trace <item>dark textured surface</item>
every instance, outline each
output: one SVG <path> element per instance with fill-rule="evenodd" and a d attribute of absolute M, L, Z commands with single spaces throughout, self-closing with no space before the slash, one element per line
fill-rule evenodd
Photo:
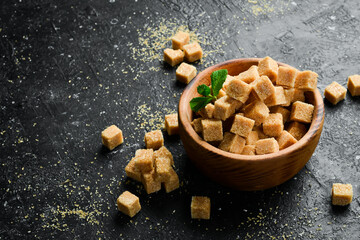
<path fill-rule="evenodd" d="M 248 1 L 118 1 L 33 1 L 1 1 L 0 6 L 0 154 L 0 239 L 112 239 L 116 238 L 133 239 L 220 239 L 360 239 L 359 171 L 360 161 L 360 99 L 349 96 L 335 107 L 326 102 L 326 116 L 322 137 L 315 153 L 304 169 L 291 180 L 275 188 L 259 192 L 241 192 L 229 190 L 209 181 L 195 169 L 184 152 L 178 137 L 169 137 L 165 134 L 165 145 L 174 153 L 176 169 L 181 181 L 181 188 L 169 194 L 162 191 L 148 196 L 140 185 L 126 178 L 124 168 L 137 149 L 144 146 L 143 137 L 145 132 L 160 127 L 164 114 L 176 111 L 178 99 L 185 86 L 174 81 L 175 70 L 163 64 L 161 60 L 162 49 L 172 44 L 167 40 L 179 26 L 196 33 L 205 51 L 205 59 L 196 65 L 199 71 L 215 63 L 235 58 L 269 56 L 303 70 L 308 69 L 316 71 L 319 75 L 318 86 L 322 92 L 327 84 L 337 81 L 345 87 L 347 75 L 359 74 L 360 50 L 360 7 L 357 1 L 289 1 L 266 0 Z M 330 190 L 333 182 L 353 183 L 355 198 L 350 206 L 343 208 L 331 207 Z M 126 189 L 140 196 L 142 211 L 132 219 L 119 213 L 116 208 L 116 197 Z M 211 221 L 190 220 L 190 207 L 191 195 L 206 195 L 212 198 Z M 101 146 L 100 133 L 109 124 L 117 124 L 124 132 L 126 143 L 110 152 Z"/>

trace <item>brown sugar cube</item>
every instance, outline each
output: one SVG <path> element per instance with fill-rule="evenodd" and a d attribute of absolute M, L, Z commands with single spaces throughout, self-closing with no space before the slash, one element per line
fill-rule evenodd
<path fill-rule="evenodd" d="M 353 194 L 353 189 L 351 184 L 348 184 L 334 183 L 332 187 L 332 204 L 335 205 L 344 206 L 349 204 L 352 202 Z"/>
<path fill-rule="evenodd" d="M 158 191 L 161 190 L 161 182 L 154 168 L 152 171 L 147 173 L 143 173 L 141 176 L 141 182 L 142 182 L 147 193 L 148 194 L 150 194 Z"/>
<path fill-rule="evenodd" d="M 313 113 L 314 109 L 314 106 L 310 104 L 298 101 L 294 103 L 293 102 L 290 118 L 291 121 L 295 121 L 305 123 L 311 123 Z"/>
<path fill-rule="evenodd" d="M 200 133 L 202 132 L 202 127 L 201 120 L 203 120 L 203 118 L 197 118 L 193 120 L 192 123 L 191 123 L 195 131 L 195 132 Z"/>
<path fill-rule="evenodd" d="M 154 154 L 153 149 L 140 149 L 136 151 L 135 158 L 135 167 L 141 171 L 143 173 L 152 171 L 154 167 Z"/>
<path fill-rule="evenodd" d="M 220 141 L 224 138 L 223 137 L 222 120 L 209 119 L 205 119 L 201 121 L 203 131 L 202 132 L 204 140 L 209 142 L 216 141 Z"/>
<path fill-rule="evenodd" d="M 255 145 L 245 145 L 241 154 L 244 155 L 256 155 L 255 152 Z"/>
<path fill-rule="evenodd" d="M 257 101 L 261 101 L 257 96 L 254 90 L 252 90 L 249 95 L 249 97 L 245 104 L 246 105 L 248 105 L 253 102 Z"/>
<path fill-rule="evenodd" d="M 299 89 L 296 89 L 295 87 L 292 98 L 291 103 L 298 101 L 305 102 L 305 98 L 304 91 Z"/>
<path fill-rule="evenodd" d="M 290 67 L 286 67 L 280 66 L 278 70 L 278 77 L 276 81 L 276 85 L 282 86 L 288 88 L 293 88 L 295 83 L 295 78 L 298 71 L 297 69 Z"/>
<path fill-rule="evenodd" d="M 257 155 L 261 155 L 265 154 L 274 153 L 279 151 L 279 146 L 277 141 L 273 138 L 268 138 L 266 139 L 262 139 L 257 141 L 255 147 L 256 153 Z"/>
<path fill-rule="evenodd" d="M 251 83 L 252 88 L 253 88 L 255 95 L 256 93 L 257 98 L 263 101 L 267 98 L 275 93 L 275 87 L 267 76 L 262 76 Z"/>
<path fill-rule="evenodd" d="M 227 94 L 229 96 L 243 103 L 245 103 L 249 97 L 250 91 L 251 93 L 252 87 L 248 84 L 246 83 L 241 80 L 237 79 L 233 79 L 228 85 L 225 91 Z"/>
<path fill-rule="evenodd" d="M 203 51 L 200 45 L 196 42 L 194 43 L 188 44 L 183 46 L 183 48 L 185 55 L 185 59 L 189 62 L 194 62 L 201 59 L 203 55 Z"/>
<path fill-rule="evenodd" d="M 159 181 L 164 182 L 170 178 L 170 169 L 172 169 L 171 165 L 171 161 L 169 158 L 165 157 L 159 157 L 155 159 L 155 170 L 158 177 Z"/>
<path fill-rule="evenodd" d="M 228 85 L 232 80 L 236 78 L 236 77 L 229 75 L 227 75 L 225 82 L 223 84 L 222 89 L 225 90 L 226 90 L 226 89 Z"/>
<path fill-rule="evenodd" d="M 184 45 L 188 44 L 190 39 L 190 34 L 185 32 L 179 31 L 171 38 L 172 42 L 172 48 L 176 50 L 177 49 L 182 49 Z"/>
<path fill-rule="evenodd" d="M 193 66 L 184 62 L 180 64 L 176 71 L 176 79 L 181 82 L 187 84 L 196 76 L 197 72 L 197 71 L 196 67 Z"/>
<path fill-rule="evenodd" d="M 283 117 L 283 123 L 287 122 L 288 119 L 290 115 L 290 111 L 287 109 L 283 107 L 279 106 L 275 106 L 270 108 L 270 113 L 280 113 Z"/>
<path fill-rule="evenodd" d="M 257 131 L 251 131 L 247 137 L 246 138 L 246 144 L 249 145 L 255 145 L 255 143 L 259 140 L 259 136 Z"/>
<path fill-rule="evenodd" d="M 177 174 L 174 169 L 171 168 L 170 171 L 170 177 L 163 183 L 164 185 L 165 191 L 168 193 L 178 188 L 179 188 L 179 178 Z"/>
<path fill-rule="evenodd" d="M 141 182 L 141 171 L 135 166 L 136 158 L 137 157 L 135 157 L 131 159 L 125 168 L 126 175 L 130 178 L 131 178 L 137 181 Z"/>
<path fill-rule="evenodd" d="M 347 92 L 346 88 L 345 88 L 335 81 L 333 82 L 325 88 L 324 95 L 326 99 L 334 105 L 336 105 L 339 101 L 343 100 L 346 96 L 346 92 Z"/>
<path fill-rule="evenodd" d="M 234 134 L 229 132 L 225 132 L 224 137 L 222 141 L 219 146 L 219 148 L 223 150 L 228 152 L 240 154 L 242 152 L 243 148 L 245 145 L 245 139 L 236 134 Z"/>
<path fill-rule="evenodd" d="M 258 71 L 260 76 L 261 76 L 265 75 L 269 77 L 272 82 L 275 83 L 278 76 L 278 65 L 276 61 L 271 58 L 267 56 L 268 57 L 266 57 L 259 61 L 258 66 Z"/>
<path fill-rule="evenodd" d="M 255 65 L 253 65 L 247 70 L 241 73 L 237 76 L 237 79 L 241 80 L 248 84 L 259 78 L 260 78 L 259 72 L 258 71 L 258 67 Z"/>
<path fill-rule="evenodd" d="M 151 148 L 155 150 L 163 146 L 164 141 L 162 132 L 160 131 L 162 130 L 154 130 L 156 131 L 152 131 L 145 134 L 145 139 L 144 137 L 146 147 L 147 149 Z"/>
<path fill-rule="evenodd" d="M 113 125 L 111 125 L 111 126 L 107 128 L 101 133 L 102 141 L 103 145 L 107 147 L 109 150 L 113 150 L 116 147 L 123 143 L 123 137 L 122 132 L 117 126 Z"/>
<path fill-rule="evenodd" d="M 210 198 L 201 196 L 194 196 L 192 197 L 191 208 L 191 218 L 194 219 L 210 219 L 210 208 L 211 210 Z"/>
<path fill-rule="evenodd" d="M 287 128 L 287 131 L 298 141 L 306 134 L 307 130 L 306 126 L 303 124 L 296 122 L 291 122 Z"/>
<path fill-rule="evenodd" d="M 282 105 L 287 103 L 283 87 L 279 86 L 276 86 L 275 89 L 275 93 L 271 95 L 267 98 L 264 101 L 265 104 L 270 107 L 271 106 Z"/>
<path fill-rule="evenodd" d="M 139 198 L 135 195 L 129 192 L 130 191 L 125 191 L 117 198 L 117 202 L 118 210 L 127 215 L 131 217 L 135 216 L 141 209 L 141 204 L 140 206 Z"/>
<path fill-rule="evenodd" d="M 296 143 L 297 141 L 290 133 L 285 130 L 284 131 L 283 130 L 277 140 L 279 145 L 279 150 L 285 149 L 286 148 Z"/>
<path fill-rule="evenodd" d="M 173 155 L 171 153 L 165 146 L 162 146 L 162 147 L 155 151 L 154 153 L 154 157 L 155 159 L 158 158 L 166 158 L 170 159 L 171 166 L 172 165 L 174 165 Z"/>
<path fill-rule="evenodd" d="M 291 89 L 284 89 L 285 103 L 283 104 L 280 105 L 282 106 L 290 106 L 292 102 L 295 90 L 294 88 L 289 88 Z"/>
<path fill-rule="evenodd" d="M 165 115 L 165 128 L 169 136 L 170 135 L 174 135 L 179 133 L 178 116 L 178 114 L 168 114 L 170 115 Z"/>
<path fill-rule="evenodd" d="M 255 120 L 255 125 L 257 126 L 264 122 L 265 120 L 269 115 L 269 109 L 263 102 L 259 101 L 254 101 L 256 102 L 251 103 L 244 108 L 244 113 L 245 117 Z"/>
<path fill-rule="evenodd" d="M 298 73 L 296 76 L 295 83 L 294 87 L 297 88 L 307 91 L 313 91 L 315 90 L 317 86 L 317 82 L 318 74 L 312 71 L 307 70 L 307 71 L 298 72 Z"/>
<path fill-rule="evenodd" d="M 218 100 L 219 99 L 223 97 L 226 96 L 226 92 L 222 89 L 220 89 L 219 94 L 217 96 Z"/>
<path fill-rule="evenodd" d="M 252 129 L 258 133 L 259 140 L 260 139 L 265 139 L 270 137 L 266 135 L 265 135 L 263 131 L 261 124 L 260 126 L 256 126 Z"/>
<path fill-rule="evenodd" d="M 198 113 L 204 118 L 213 118 L 214 110 L 215 110 L 215 106 L 211 103 L 207 104 L 204 109 L 203 107 Z"/>
<path fill-rule="evenodd" d="M 280 135 L 284 128 L 283 119 L 282 114 L 278 113 L 271 113 L 266 119 L 263 124 L 263 130 L 266 135 L 272 137 L 276 137 Z"/>
<path fill-rule="evenodd" d="M 252 130 L 254 126 L 255 122 L 254 120 L 237 114 L 235 117 L 231 128 L 230 131 L 231 132 L 246 138 L 250 133 Z"/>
<path fill-rule="evenodd" d="M 347 87 L 352 96 L 360 96 L 360 75 L 351 75 L 353 76 L 349 76 L 348 79 Z"/>
<path fill-rule="evenodd" d="M 240 107 L 242 104 L 242 103 L 228 96 L 225 96 L 215 101 L 215 107 L 213 117 L 217 119 L 220 119 L 224 121 L 228 118 L 233 114 L 235 113 L 236 109 Z"/>
<path fill-rule="evenodd" d="M 167 48 L 167 49 L 164 50 L 164 61 L 166 62 L 173 67 L 177 65 L 182 62 L 183 62 L 184 58 L 184 54 L 182 50 L 175 50 Z"/>

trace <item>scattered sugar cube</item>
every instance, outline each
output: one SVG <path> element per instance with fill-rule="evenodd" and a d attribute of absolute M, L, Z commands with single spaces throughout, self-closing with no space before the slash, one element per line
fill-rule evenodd
<path fill-rule="evenodd" d="M 298 88 L 302 90 L 309 91 L 313 91 L 315 90 L 317 86 L 317 82 L 318 74 L 312 71 L 307 70 L 307 71 L 298 72 L 298 73 L 295 80 L 295 88 Z"/>
<path fill-rule="evenodd" d="M 187 84 L 196 76 L 197 72 L 197 71 L 196 67 L 193 66 L 184 62 L 180 64 L 176 71 L 176 79 L 181 82 Z"/>
<path fill-rule="evenodd" d="M 229 132 L 225 132 L 223 139 L 219 146 L 219 148 L 225 151 L 233 153 L 237 153 L 239 154 L 242 152 L 243 148 L 245 145 L 245 139 L 236 134 L 234 134 Z"/>
<path fill-rule="evenodd" d="M 182 62 L 183 62 L 184 58 L 184 54 L 182 50 L 175 50 L 167 48 L 167 49 L 164 50 L 164 61 L 166 62 L 173 67 L 177 65 Z"/>
<path fill-rule="evenodd" d="M 178 49 L 182 49 L 184 45 L 188 44 L 190 39 L 190 34 L 185 32 L 179 31 L 171 38 L 172 42 L 172 48 L 176 50 Z"/>
<path fill-rule="evenodd" d="M 259 136 L 257 131 L 251 131 L 247 137 L 246 138 L 246 144 L 249 145 L 255 145 L 255 143 L 259 140 Z"/>
<path fill-rule="evenodd" d="M 267 98 L 275 93 L 275 87 L 267 76 L 262 76 L 254 81 L 250 84 L 252 87 L 258 99 L 259 99 L 262 101 L 263 101 Z"/>
<path fill-rule="evenodd" d="M 263 124 L 263 130 L 266 135 L 272 137 L 276 137 L 280 135 L 284 128 L 282 115 L 279 113 L 271 113 L 265 120 Z"/>
<path fill-rule="evenodd" d="M 287 109 L 283 107 L 279 106 L 275 106 L 270 108 L 270 113 L 278 113 L 282 114 L 283 118 L 283 123 L 285 124 L 289 118 L 290 114 L 290 111 Z"/>
<path fill-rule="evenodd" d="M 122 132 L 117 126 L 113 125 L 111 125 L 111 126 L 107 128 L 101 133 L 102 141 L 103 145 L 107 147 L 109 150 L 113 150 L 116 147 L 123 143 L 123 137 Z"/>
<path fill-rule="evenodd" d="M 345 88 L 335 81 L 333 82 L 325 88 L 324 95 L 326 99 L 334 105 L 336 105 L 339 101 L 343 100 L 346 96 L 346 92 L 347 92 L 346 88 Z"/>
<path fill-rule="evenodd" d="M 155 170 L 159 181 L 163 182 L 167 181 L 170 177 L 170 169 L 172 169 L 171 165 L 171 161 L 169 158 L 165 157 L 159 157 L 155 159 Z"/>
<path fill-rule="evenodd" d="M 297 69 L 290 67 L 288 67 L 280 66 L 278 70 L 278 77 L 276 81 L 276 85 L 282 86 L 288 88 L 293 88 L 295 83 L 295 78 L 298 71 Z"/>
<path fill-rule="evenodd" d="M 259 72 L 258 71 L 258 67 L 255 65 L 253 65 L 247 70 L 241 73 L 237 76 L 237 79 L 241 80 L 248 84 L 259 78 L 260 78 Z"/>
<path fill-rule="evenodd" d="M 306 134 L 307 130 L 306 126 L 303 124 L 296 122 L 291 122 L 288 127 L 287 130 L 293 137 L 298 141 Z"/>
<path fill-rule="evenodd" d="M 154 167 L 154 154 L 153 149 L 139 149 L 136 151 L 135 158 L 135 167 L 141 171 L 143 173 L 152 171 Z"/>
<path fill-rule="evenodd" d="M 277 140 L 279 145 L 279 150 L 285 149 L 286 148 L 296 143 L 297 141 L 290 133 L 285 130 L 284 131 L 283 130 Z"/>
<path fill-rule="evenodd" d="M 242 105 L 241 102 L 238 101 L 228 96 L 225 96 L 215 101 L 215 108 L 213 116 L 214 118 L 223 120 L 224 121 L 228 118 L 233 114 L 235 113 L 236 109 Z"/>
<path fill-rule="evenodd" d="M 170 159 L 171 166 L 172 165 L 174 165 L 173 155 L 171 153 L 165 146 L 162 146 L 162 147 L 155 151 L 154 153 L 154 157 L 155 159 L 158 158 L 166 158 Z"/>
<path fill-rule="evenodd" d="M 175 135 L 179 133 L 178 115 L 179 114 L 175 114 L 177 113 L 173 114 L 165 115 L 165 128 L 169 136 L 170 135 Z"/>
<path fill-rule="evenodd" d="M 163 184 L 164 184 L 165 191 L 168 193 L 178 188 L 179 188 L 179 178 L 177 174 L 174 169 L 171 168 L 170 171 L 170 177 L 166 180 L 165 180 Z"/>
<path fill-rule="evenodd" d="M 255 125 L 257 126 L 264 122 L 265 120 L 269 115 L 269 109 L 263 102 L 259 101 L 255 101 L 251 103 L 244 108 L 244 113 L 245 117 L 255 120 Z"/>
<path fill-rule="evenodd" d="M 303 123 L 311 123 L 312 118 L 314 109 L 314 106 L 310 104 L 298 101 L 294 103 L 293 102 L 290 118 L 291 121 L 295 121 Z"/>
<path fill-rule="evenodd" d="M 210 202 L 210 198 L 201 196 L 194 196 L 192 197 L 191 208 L 191 218 L 196 219 L 210 219 L 210 211 L 211 207 Z"/>
<path fill-rule="evenodd" d="M 239 79 L 233 79 L 228 85 L 225 91 L 227 94 L 229 96 L 243 103 L 245 103 L 249 97 L 250 91 L 251 93 L 252 88 L 250 85 Z"/>
<path fill-rule="evenodd" d="M 285 93 L 283 87 L 279 86 L 277 86 L 276 85 L 274 94 L 270 95 L 269 97 L 264 100 L 264 103 L 269 107 L 273 106 L 286 104 L 287 102 L 285 95 Z"/>
<path fill-rule="evenodd" d="M 161 190 L 161 182 L 154 168 L 152 171 L 146 173 L 142 173 L 141 178 L 141 182 L 142 182 L 147 193 L 148 194 L 150 194 L 158 191 Z"/>
<path fill-rule="evenodd" d="M 185 55 L 185 59 L 189 62 L 194 62 L 201 59 L 203 55 L 203 51 L 199 43 L 195 42 L 194 43 L 188 44 L 183 46 L 183 48 Z"/>
<path fill-rule="evenodd" d="M 245 145 L 241 154 L 246 155 L 256 155 L 255 152 L 255 145 Z"/>
<path fill-rule="evenodd" d="M 151 148 L 155 150 L 161 148 L 159 147 L 163 146 L 164 142 L 163 134 L 162 134 L 161 130 L 154 130 L 156 131 L 147 132 L 145 135 L 145 139 L 144 137 L 146 147 L 147 149 Z"/>
<path fill-rule="evenodd" d="M 135 157 L 131 159 L 125 168 L 126 175 L 130 178 L 131 178 L 137 181 L 141 182 L 141 171 L 135 166 L 136 158 L 137 157 Z"/>
<path fill-rule="evenodd" d="M 224 138 L 223 137 L 222 120 L 209 119 L 208 119 L 201 120 L 201 122 L 203 131 L 202 132 L 204 140 L 209 142 L 214 141 L 220 141 Z"/>
<path fill-rule="evenodd" d="M 351 184 L 348 184 L 334 183 L 332 189 L 332 203 L 333 205 L 337 205 L 344 206 L 349 204 L 352 202 L 353 194 L 353 189 Z"/>
<path fill-rule="evenodd" d="M 266 57 L 259 61 L 258 66 L 258 71 L 260 76 L 267 75 L 265 76 L 269 77 L 272 82 L 275 83 L 277 79 L 278 75 L 278 67 L 279 69 L 277 62 L 270 57 L 266 56 L 268 57 Z"/>
<path fill-rule="evenodd" d="M 141 204 L 140 206 L 139 198 L 135 195 L 129 192 L 130 191 L 125 191 L 117 198 L 117 202 L 118 210 L 127 215 L 131 217 L 135 216 L 141 209 Z"/>
<path fill-rule="evenodd" d="M 348 79 L 347 87 L 352 96 L 360 96 L 360 75 L 351 75 L 353 76 L 349 76 Z"/>
<path fill-rule="evenodd" d="M 257 141 L 255 146 L 256 152 L 257 155 L 261 155 L 265 154 L 274 153 L 279 151 L 279 146 L 277 141 L 273 138 L 268 138 L 266 139 L 262 139 Z"/>
<path fill-rule="evenodd" d="M 255 121 L 251 119 L 237 114 L 235 117 L 231 128 L 230 131 L 231 132 L 246 138 L 252 130 L 255 123 Z"/>

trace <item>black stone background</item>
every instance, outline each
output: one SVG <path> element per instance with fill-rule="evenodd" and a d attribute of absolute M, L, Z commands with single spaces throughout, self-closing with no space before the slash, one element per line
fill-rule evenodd
<path fill-rule="evenodd" d="M 357 1 L 307 1 L 250 0 L 246 1 L 209 1 L 187 0 L 181 1 L 117 0 L 67 1 L 21 0 L 17 1 L 3 0 L 0 4 L 0 77 L 1 81 L 0 138 L 0 239 L 261 239 L 360 239 L 359 179 L 360 153 L 360 98 L 354 98 L 349 95 L 335 107 L 325 101 L 326 115 L 322 137 L 312 158 L 295 177 L 282 185 L 265 191 L 251 192 L 233 191 L 210 181 L 195 169 L 183 149 L 178 136 L 170 137 L 165 134 L 165 144 L 175 156 L 175 165 L 181 181 L 181 188 L 169 194 L 162 191 L 147 196 L 140 184 L 126 178 L 124 168 L 137 149 L 144 147 L 143 138 L 145 132 L 157 128 L 164 114 L 176 111 L 179 98 L 185 86 L 175 81 L 175 70 L 161 61 L 163 48 L 172 46 L 166 41 L 180 25 L 196 33 L 206 54 L 202 62 L 195 64 L 199 72 L 212 64 L 236 58 L 269 56 L 303 70 L 308 69 L 319 73 L 318 87 L 323 92 L 326 85 L 335 80 L 345 87 L 348 75 L 359 74 L 360 50 L 360 6 Z M 129 190 L 140 197 L 142 211 L 132 219 L 116 211 L 116 197 L 125 190 Z M 332 207 L 330 199 L 331 184 L 335 182 L 352 183 L 354 190 L 354 199 L 349 207 Z M 191 220 L 190 215 L 190 202 L 193 195 L 210 196 L 212 205 L 211 221 Z M 125 143 L 111 152 L 102 147 L 100 133 L 107 125 L 118 124 L 125 136 Z M 150 33 L 162 32 L 162 41 Z M 159 46 L 156 42 L 166 43 Z"/>

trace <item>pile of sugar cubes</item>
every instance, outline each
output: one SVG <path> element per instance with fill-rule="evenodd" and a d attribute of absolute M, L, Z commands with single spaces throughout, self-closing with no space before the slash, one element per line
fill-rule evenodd
<path fill-rule="evenodd" d="M 164 50 L 164 61 L 173 67 L 180 64 L 176 71 L 176 79 L 181 82 L 187 84 L 195 77 L 197 73 L 197 68 L 187 63 L 183 62 L 184 60 L 190 63 L 194 62 L 201 59 L 203 55 L 203 51 L 201 47 L 198 42 L 189 43 L 190 39 L 189 33 L 179 31 L 171 38 L 172 42 L 172 49 L 168 48 Z"/>
<path fill-rule="evenodd" d="M 202 136 L 204 140 L 228 152 L 247 155 L 259 155 L 273 153 L 292 145 L 301 139 L 306 133 L 313 116 L 314 106 L 306 102 L 305 91 L 315 91 L 317 84 L 317 73 L 310 71 L 300 71 L 292 67 L 278 66 L 277 62 L 268 56 L 259 61 L 258 65 L 253 65 L 247 70 L 236 76 L 228 76 L 215 102 L 208 104 L 198 112 L 192 122 L 194 130 Z"/>

